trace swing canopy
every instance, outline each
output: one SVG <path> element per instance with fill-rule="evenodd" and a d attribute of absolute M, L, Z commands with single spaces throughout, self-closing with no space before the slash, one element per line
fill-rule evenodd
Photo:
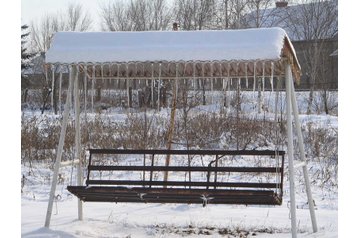
<path fill-rule="evenodd" d="M 181 31 L 155 31 L 133 32 L 59 32 L 55 34 L 50 48 L 46 54 L 46 62 L 50 65 L 79 65 L 83 70 L 85 65 L 89 70 L 94 70 L 106 77 L 129 78 L 148 78 L 153 77 L 172 78 L 176 76 L 185 77 L 229 77 L 284 76 L 284 63 L 290 63 L 295 81 L 300 79 L 300 68 L 295 51 L 285 31 L 280 28 L 258 28 L 257 29 L 229 30 Z"/>

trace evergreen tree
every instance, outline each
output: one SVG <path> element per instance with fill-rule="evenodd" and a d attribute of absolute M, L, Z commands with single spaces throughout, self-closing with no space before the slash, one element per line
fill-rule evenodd
<path fill-rule="evenodd" d="M 27 49 L 25 45 L 26 45 L 27 39 L 25 38 L 31 33 L 27 31 L 28 25 L 22 25 L 21 28 L 22 33 L 21 34 L 21 85 L 23 102 L 26 102 L 28 88 L 29 86 L 29 82 L 25 73 L 25 70 L 31 67 L 30 61 L 34 56 L 34 54 L 30 53 L 27 52 Z"/>
<path fill-rule="evenodd" d="M 30 63 L 29 63 L 31 59 L 34 55 L 30 53 L 27 52 L 27 47 L 26 49 L 25 45 L 27 41 L 26 39 L 29 34 L 31 34 L 27 30 L 28 26 L 29 25 L 22 25 L 21 28 L 22 33 L 21 36 L 21 69 L 22 71 L 30 67 Z M 26 31 L 28 32 L 24 32 L 22 31 Z"/>

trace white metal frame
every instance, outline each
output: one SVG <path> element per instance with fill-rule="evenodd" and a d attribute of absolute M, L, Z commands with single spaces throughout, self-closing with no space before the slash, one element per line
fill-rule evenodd
<path fill-rule="evenodd" d="M 82 166 L 80 156 L 81 147 L 80 142 L 80 111 L 78 83 L 78 67 L 74 66 L 70 66 L 70 74 L 69 83 L 66 100 L 61 128 L 59 143 L 58 145 L 56 158 L 50 193 L 45 223 L 45 227 L 49 228 L 52 213 L 53 205 L 55 194 L 58 178 L 59 169 L 61 164 L 61 160 L 63 149 L 65 137 L 70 111 L 70 107 L 72 95 L 72 91 L 74 91 L 75 103 L 75 126 L 76 134 L 75 132 L 76 152 L 76 159 L 79 160 L 78 166 L 77 179 L 78 185 L 82 185 Z M 78 199 L 78 216 L 79 220 L 83 220 L 83 213 L 82 202 Z"/>
<path fill-rule="evenodd" d="M 295 189 L 294 175 L 295 171 L 293 152 L 294 150 L 293 146 L 293 142 L 292 113 L 294 118 L 295 126 L 298 139 L 300 159 L 304 162 L 302 165 L 309 207 L 313 231 L 314 232 L 318 231 L 312 195 L 310 187 L 310 183 L 307 168 L 307 164 L 304 151 L 304 146 L 302 133 L 298 113 L 298 108 L 295 93 L 292 74 L 291 66 L 287 63 L 285 66 L 285 75 L 286 97 L 286 103 L 287 125 L 288 149 L 289 177 L 290 187 L 290 203 L 291 223 L 291 227 L 292 237 L 295 238 L 297 237 L 297 229 L 296 225 L 297 223 L 296 212 Z"/>
<path fill-rule="evenodd" d="M 300 122 L 299 120 L 297 103 L 295 95 L 291 65 L 286 62 L 285 67 L 286 106 L 287 124 L 288 150 L 289 177 L 290 189 L 290 205 L 291 223 L 292 237 L 297 238 L 296 200 L 295 202 L 295 185 L 294 176 L 295 168 L 294 164 L 293 131 L 293 120 L 295 123 L 296 132 L 298 139 L 300 159 L 303 163 L 302 164 L 306 190 L 312 224 L 313 232 L 318 232 L 313 201 L 307 169 L 307 161 L 305 157 L 303 140 Z M 75 119 L 75 128 L 76 132 L 75 136 L 76 148 L 76 158 L 79 162 L 78 167 L 77 181 L 78 185 L 82 185 L 82 162 L 80 156 L 81 147 L 80 140 L 80 110 L 78 80 L 78 67 L 73 64 L 70 68 L 70 75 L 69 84 L 61 129 L 60 139 L 58 146 L 49 200 L 45 223 L 45 227 L 49 227 L 50 223 L 59 169 L 60 167 L 65 135 L 67 127 L 71 101 L 71 93 L 73 88 L 74 93 Z M 83 212 L 82 203 L 79 199 L 78 204 L 78 219 L 83 220 Z"/>

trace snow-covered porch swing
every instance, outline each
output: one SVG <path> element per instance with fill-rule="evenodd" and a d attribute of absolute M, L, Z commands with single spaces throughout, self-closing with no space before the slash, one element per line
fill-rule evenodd
<path fill-rule="evenodd" d="M 80 162 L 79 167 L 81 169 L 80 120 L 79 85 L 79 74 L 93 80 L 97 77 L 103 80 L 108 79 L 141 79 L 146 80 L 152 85 L 155 80 L 170 80 L 173 84 L 174 97 L 176 97 L 180 80 L 190 78 L 212 80 L 218 78 L 225 80 L 229 78 L 239 78 L 253 81 L 255 86 L 256 78 L 262 78 L 269 77 L 272 88 L 274 78 L 285 77 L 288 150 L 292 237 L 296 237 L 296 216 L 294 170 L 298 166 L 293 164 L 293 130 L 292 123 L 294 118 L 299 145 L 299 152 L 305 180 L 313 231 L 317 232 L 317 227 L 306 162 L 305 153 L 294 88 L 294 80 L 298 82 L 300 78 L 300 67 L 293 47 L 284 30 L 280 28 L 263 28 L 257 29 L 218 31 L 189 31 L 141 32 L 60 32 L 55 35 L 50 49 L 46 54 L 46 62 L 51 67 L 55 66 L 68 67 L 70 71 L 68 92 L 74 91 L 76 159 Z M 60 165 L 65 135 L 70 109 L 71 93 L 68 93 L 64 111 L 60 137 L 57 152 L 45 226 L 49 227 L 58 173 Z M 82 206 L 79 200 L 79 218 L 82 219 Z M 81 170 L 79 170 L 78 185 L 82 184 Z"/>

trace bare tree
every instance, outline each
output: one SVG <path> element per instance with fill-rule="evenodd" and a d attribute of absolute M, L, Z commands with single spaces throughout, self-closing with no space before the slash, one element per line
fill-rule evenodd
<path fill-rule="evenodd" d="M 245 9 L 247 5 L 247 2 L 244 0 L 230 0 L 229 3 L 230 10 L 229 21 L 229 28 L 238 29 L 242 28 L 242 25 L 241 20 Z"/>
<path fill-rule="evenodd" d="M 224 0 L 217 2 L 216 6 L 215 17 L 215 27 L 218 29 L 239 29 L 243 27 L 242 24 L 242 19 L 244 15 L 245 11 L 246 13 L 247 0 Z"/>
<path fill-rule="evenodd" d="M 68 5 L 67 12 L 65 15 L 65 19 L 62 20 L 65 22 L 66 30 L 69 31 L 85 31 L 89 30 L 92 24 L 92 20 L 88 12 L 84 11 L 82 5 L 77 4 L 77 5 L 72 3 Z"/>
<path fill-rule="evenodd" d="M 101 6 L 102 28 L 103 30 L 108 31 L 129 31 L 130 29 L 129 18 L 127 14 L 128 12 L 128 5 L 124 4 L 124 2 L 122 1 L 115 1 L 117 2 L 110 3 Z"/>
<path fill-rule="evenodd" d="M 65 28 L 64 24 L 59 20 L 59 18 L 53 15 L 47 15 L 42 18 L 40 22 L 32 22 L 31 25 L 31 46 L 33 51 L 38 52 L 45 52 L 49 49 L 52 38 L 54 33 L 58 31 L 64 30 Z"/>
<path fill-rule="evenodd" d="M 56 32 L 61 31 L 85 31 L 90 29 L 92 22 L 90 17 L 88 13 L 84 11 L 81 5 L 69 4 L 66 10 L 52 15 L 46 15 L 38 22 L 31 22 L 31 47 L 33 52 L 39 53 L 43 53 L 47 51 L 50 47 L 51 42 L 53 37 Z M 51 92 L 52 94 L 51 100 L 54 107 L 55 113 L 57 113 L 57 99 L 56 95 L 57 87 L 56 88 L 58 78 L 55 77 L 54 82 L 44 80 L 43 88 L 45 92 Z M 53 69 L 43 69 L 43 78 L 46 79 L 48 73 L 47 71 L 53 70 L 58 73 L 58 65 Z M 45 98 L 44 105 L 46 102 Z"/>
<path fill-rule="evenodd" d="M 214 18 L 215 8 L 215 1 L 211 0 L 197 0 L 199 1 L 191 0 L 176 0 L 174 10 L 176 18 L 180 26 L 184 30 L 197 30 L 208 29 L 212 28 Z"/>
<path fill-rule="evenodd" d="M 131 24 L 131 31 L 144 31 L 146 28 L 146 24 L 147 20 L 146 17 L 148 17 L 149 13 L 149 7 L 147 3 L 147 1 L 143 1 L 133 0 L 129 2 L 128 14 Z"/>
<path fill-rule="evenodd" d="M 161 30 L 168 29 L 170 26 L 171 28 L 170 21 L 172 21 L 172 10 L 169 6 L 165 0 L 153 0 L 155 1 L 150 1 L 151 5 L 150 6 L 152 14 L 151 18 L 150 19 L 149 29 L 154 30 Z"/>
<path fill-rule="evenodd" d="M 46 15 L 38 22 L 31 22 L 31 42 L 32 50 L 36 52 L 45 52 L 49 49 L 52 38 L 55 33 L 59 31 L 88 31 L 91 27 L 92 21 L 88 13 L 84 11 L 81 5 L 70 4 L 65 11 L 50 15 Z"/>
<path fill-rule="evenodd" d="M 176 18 L 182 30 L 192 30 L 192 22 L 191 24 L 193 17 L 193 10 L 190 3 L 191 2 L 193 2 L 189 0 L 179 0 L 175 2 L 175 12 Z"/>
<path fill-rule="evenodd" d="M 246 17 L 247 19 L 250 23 L 247 27 L 254 27 L 258 28 L 263 27 L 264 23 L 265 24 L 267 25 L 267 20 L 272 18 L 271 17 L 274 13 L 275 9 L 272 8 L 274 1 L 272 0 L 247 0 L 246 8 L 249 13 Z"/>
<path fill-rule="evenodd" d="M 171 10 L 169 6 L 165 0 L 133 0 L 129 1 L 117 0 L 116 2 L 110 3 L 101 6 L 102 28 L 103 30 L 114 31 L 135 31 L 158 30 L 164 30 L 169 28 L 172 15 Z"/>
<path fill-rule="evenodd" d="M 324 91 L 322 95 L 325 105 L 327 99 L 326 95 L 327 85 L 327 73 L 324 69 L 330 54 L 334 49 L 327 48 L 327 40 L 335 37 L 338 32 L 338 1 L 336 0 L 329 1 L 319 0 L 300 0 L 299 3 L 300 3 L 299 7 L 293 8 L 296 10 L 287 11 L 287 27 L 294 38 L 303 41 L 311 43 L 304 45 L 305 49 L 300 51 L 301 56 L 304 60 L 303 65 L 306 69 L 310 91 L 308 102 L 307 114 L 312 113 L 313 93 L 317 84 L 321 85 Z M 326 50 L 333 50 L 331 52 Z"/>

